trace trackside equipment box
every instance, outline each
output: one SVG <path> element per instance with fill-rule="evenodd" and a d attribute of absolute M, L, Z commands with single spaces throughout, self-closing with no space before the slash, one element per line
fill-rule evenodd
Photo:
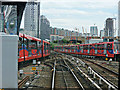
<path fill-rule="evenodd" d="M 18 67 L 18 39 L 17 35 L 8 35 L 0 33 L 0 89 L 3 88 L 3 89 L 6 88 L 18 88 L 18 81 L 17 77 Z"/>

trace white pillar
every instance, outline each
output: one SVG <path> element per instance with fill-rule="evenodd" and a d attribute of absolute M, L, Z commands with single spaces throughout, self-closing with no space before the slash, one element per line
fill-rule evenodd
<path fill-rule="evenodd" d="M 18 88 L 18 79 L 17 75 L 18 69 L 18 39 L 17 35 L 11 35 L 1 34 L 0 32 L 0 88 Z"/>

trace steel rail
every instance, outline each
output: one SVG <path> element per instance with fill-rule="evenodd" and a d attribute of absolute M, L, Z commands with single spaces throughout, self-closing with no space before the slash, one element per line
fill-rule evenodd
<path fill-rule="evenodd" d="M 62 72 L 64 79 L 65 85 L 67 89 L 68 87 L 67 80 L 66 80 L 63 70 L 63 66 L 62 68 Z M 62 66 L 62 62 L 60 60 L 61 64 Z M 62 59 L 62 58 L 61 57 L 61 59 Z"/>
<path fill-rule="evenodd" d="M 109 69 L 98 64 L 87 59 L 86 61 L 90 62 L 104 69 L 117 76 L 120 75 L 118 73 Z"/>
<path fill-rule="evenodd" d="M 103 76 L 99 74 L 94 70 L 87 64 L 81 60 L 79 59 L 77 59 L 81 62 L 80 63 L 87 66 L 87 68 L 91 70 L 92 73 L 93 71 L 93 75 L 94 74 L 107 84 L 109 87 L 110 88 L 112 88 L 116 90 L 118 89 L 118 87 L 108 80 L 106 78 L 102 77 Z"/>
<path fill-rule="evenodd" d="M 64 59 L 63 60 L 64 62 L 67 66 L 74 77 L 78 83 L 79 85 L 82 89 L 83 90 L 85 90 L 83 86 L 77 77 L 71 69 Z"/>
<path fill-rule="evenodd" d="M 55 86 L 55 76 L 56 72 L 55 74 L 56 70 L 56 67 L 55 69 L 56 65 L 56 61 L 55 59 L 53 71 L 52 82 L 52 90 L 54 90 Z"/>
<path fill-rule="evenodd" d="M 27 82 L 30 77 L 31 76 L 27 76 L 24 78 L 19 82 L 18 83 L 18 88 L 22 88 L 23 85 Z"/>
<path fill-rule="evenodd" d="M 77 67 L 80 72 L 91 82 L 94 86 L 100 90 L 102 90 L 100 86 L 93 81 L 90 77 L 81 70 L 79 69 L 81 68 Z"/>

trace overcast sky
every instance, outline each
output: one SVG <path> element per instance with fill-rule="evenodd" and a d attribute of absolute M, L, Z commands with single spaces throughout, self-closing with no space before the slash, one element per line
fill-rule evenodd
<path fill-rule="evenodd" d="M 110 17 L 116 17 L 117 19 L 118 7 L 118 1 L 120 0 L 41 0 L 41 15 L 45 15 L 48 19 L 50 21 L 50 25 L 53 27 L 63 28 L 66 29 L 74 30 L 75 27 L 79 28 L 80 32 L 82 32 L 82 26 L 87 29 L 88 33 L 89 32 L 89 28 L 90 26 L 95 24 L 97 25 L 99 30 L 103 29 L 104 28 L 105 20 Z M 24 27 L 23 20 L 22 23 L 21 27 Z"/>

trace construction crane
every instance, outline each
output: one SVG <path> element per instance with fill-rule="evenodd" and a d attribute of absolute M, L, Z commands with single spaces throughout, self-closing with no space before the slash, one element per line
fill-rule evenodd
<path fill-rule="evenodd" d="M 83 35 L 84 33 L 84 27 L 82 25 Z"/>
<path fill-rule="evenodd" d="M 86 33 L 84 33 L 84 27 L 82 25 L 83 34 L 85 34 L 85 42 L 86 40 Z"/>

